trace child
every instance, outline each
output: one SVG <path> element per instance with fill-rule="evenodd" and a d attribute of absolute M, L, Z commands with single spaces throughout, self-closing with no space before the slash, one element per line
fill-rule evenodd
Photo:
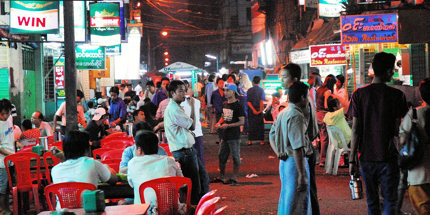
<path fill-rule="evenodd" d="M 327 104 L 329 112 L 327 112 L 323 120 L 326 125 L 331 126 L 335 126 L 340 129 L 340 130 L 344 136 L 346 143 L 349 144 L 351 139 L 351 129 L 345 119 L 344 108 L 341 108 L 340 102 L 337 99 L 330 97 L 327 102 Z M 340 142 L 339 144 L 339 148 L 343 148 L 343 147 Z"/>

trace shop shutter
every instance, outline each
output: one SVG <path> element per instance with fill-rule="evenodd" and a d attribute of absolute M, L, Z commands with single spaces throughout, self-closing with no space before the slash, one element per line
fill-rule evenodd
<path fill-rule="evenodd" d="M 411 56 L 410 59 L 410 65 L 413 83 L 414 86 L 418 86 L 419 82 L 424 79 L 426 78 L 426 71 L 427 73 L 426 66 L 426 61 L 425 44 L 411 44 L 410 49 Z"/>
<path fill-rule="evenodd" d="M 53 68 L 53 56 L 46 56 L 45 55 L 43 64 L 44 80 L 44 95 L 45 101 L 54 101 L 55 93 L 54 73 L 55 72 L 51 71 Z"/>

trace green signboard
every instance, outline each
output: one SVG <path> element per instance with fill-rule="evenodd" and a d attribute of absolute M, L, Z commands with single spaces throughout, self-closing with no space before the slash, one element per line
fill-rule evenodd
<path fill-rule="evenodd" d="M 31 1 L 23 0 L 19 1 L 15 0 L 10 2 L 10 33 L 15 34 L 29 34 L 33 33 L 38 34 L 54 34 L 58 33 L 59 23 L 58 13 L 59 11 L 59 6 L 58 1 Z"/>
<path fill-rule="evenodd" d="M 91 39 L 91 44 L 96 45 L 107 46 L 111 46 L 121 44 L 120 14 L 119 11 L 120 7 L 119 3 L 91 3 L 90 6 L 90 17 Z"/>
<path fill-rule="evenodd" d="M 120 55 L 121 53 L 121 45 L 119 44 L 117 45 L 111 46 L 107 46 L 105 47 L 106 53 L 106 55 Z"/>
<path fill-rule="evenodd" d="M 10 89 L 9 80 L 9 69 L 7 68 L 1 68 L 0 71 L 0 99 L 9 99 L 9 93 Z"/>
<path fill-rule="evenodd" d="M 87 70 L 104 70 L 105 68 L 106 61 L 105 48 L 103 47 L 97 46 L 83 45 L 79 45 L 75 47 L 76 57 L 76 69 Z"/>

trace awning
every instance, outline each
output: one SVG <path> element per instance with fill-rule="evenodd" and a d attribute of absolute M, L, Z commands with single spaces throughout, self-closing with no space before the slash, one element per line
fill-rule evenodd
<path fill-rule="evenodd" d="M 167 73 L 170 72 L 187 72 L 195 70 L 201 70 L 197 67 L 183 62 L 176 62 L 174 63 L 169 65 L 159 70 L 159 72 Z"/>
<path fill-rule="evenodd" d="M 317 20 L 314 22 L 314 26 L 310 32 L 306 35 L 306 37 L 297 42 L 293 48 L 294 49 L 298 49 L 305 48 L 311 45 L 325 44 L 330 43 L 338 42 L 339 44 L 340 38 L 340 23 L 339 19 L 335 18 L 337 19 L 330 19 L 329 21 Z"/>

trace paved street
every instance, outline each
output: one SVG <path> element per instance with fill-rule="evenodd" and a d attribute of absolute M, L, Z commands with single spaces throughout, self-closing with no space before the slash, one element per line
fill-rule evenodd
<path fill-rule="evenodd" d="M 239 185 L 224 185 L 220 183 L 212 183 L 210 188 L 218 190 L 217 195 L 222 198 L 218 206 L 229 205 L 226 214 L 276 214 L 280 188 L 280 183 L 278 171 L 278 162 L 268 144 L 262 146 L 256 143 L 251 146 L 247 146 L 247 136 L 242 136 L 241 153 L 242 164 L 240 172 Z M 349 187 L 349 178 L 347 168 L 339 169 L 338 176 L 325 175 L 322 167 L 316 166 L 317 182 L 319 201 L 321 214 L 366 214 L 366 204 L 365 199 L 351 201 Z M 215 144 L 216 139 L 216 135 L 204 134 L 204 140 L 205 160 L 207 169 L 211 178 L 217 176 L 218 172 L 218 160 L 217 155 L 219 145 Z M 403 211 L 413 213 L 408 197 L 406 195 L 404 203 Z M 227 164 L 227 174 L 231 174 L 232 170 L 232 160 L 230 158 Z M 254 178 L 246 178 L 246 174 L 256 174 L 259 176 Z"/>

